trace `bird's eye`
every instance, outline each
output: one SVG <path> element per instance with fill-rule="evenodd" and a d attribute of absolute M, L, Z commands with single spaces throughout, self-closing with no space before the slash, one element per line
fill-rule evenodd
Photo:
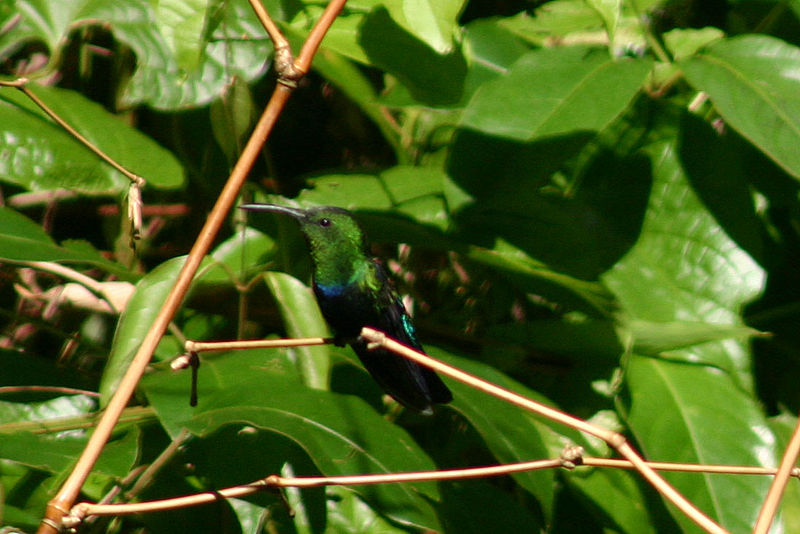
<path fill-rule="evenodd" d="M 330 219 L 326 218 L 323 218 L 319 220 L 319 222 L 320 226 L 325 227 L 326 227 L 330 226 L 331 222 Z"/>

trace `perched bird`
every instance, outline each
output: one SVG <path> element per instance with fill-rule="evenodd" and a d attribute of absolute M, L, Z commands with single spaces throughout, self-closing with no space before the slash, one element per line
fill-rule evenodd
<path fill-rule="evenodd" d="M 350 212 L 336 207 L 317 207 L 301 209 L 269 204 L 252 204 L 240 205 L 242 209 L 288 215 L 297 221 L 309 247 L 314 266 L 313 275 L 313 289 L 323 315 L 334 333 L 338 345 L 349 344 L 370 374 L 385 391 L 403 405 L 427 414 L 432 413 L 433 403 L 446 403 L 452 400 L 451 392 L 434 372 L 427 368 L 382 348 L 371 350 L 367 348 L 367 342 L 359 337 L 362 327 L 367 326 L 377 329 L 406 345 L 419 351 L 423 350 L 416 336 L 415 329 L 407 312 L 381 263 L 367 255 L 364 234 Z"/>

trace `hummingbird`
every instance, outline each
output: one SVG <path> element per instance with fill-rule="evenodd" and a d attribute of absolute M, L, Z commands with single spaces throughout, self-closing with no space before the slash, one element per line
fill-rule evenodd
<path fill-rule="evenodd" d="M 313 290 L 323 315 L 334 333 L 334 343 L 340 346 L 349 344 L 367 370 L 384 391 L 403 405 L 426 414 L 431 414 L 433 404 L 451 402 L 452 393 L 437 375 L 429 369 L 383 348 L 369 349 L 366 341 L 360 337 L 361 329 L 367 325 L 412 348 L 424 353 L 411 320 L 382 263 L 368 255 L 363 231 L 351 213 L 339 207 L 324 206 L 302 209 L 270 204 L 252 203 L 239 206 L 244 210 L 275 213 L 288 216 L 297 221 L 308 245 L 313 265 Z"/>

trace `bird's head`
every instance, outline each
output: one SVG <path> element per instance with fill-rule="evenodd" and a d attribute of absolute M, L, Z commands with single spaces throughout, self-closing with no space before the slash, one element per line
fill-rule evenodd
<path fill-rule="evenodd" d="M 249 211 L 277 213 L 289 216 L 298 222 L 309 246 L 311 254 L 317 268 L 327 265 L 332 267 L 337 266 L 345 266 L 365 257 L 365 244 L 363 232 L 351 213 L 341 208 L 329 206 L 324 206 L 302 209 L 271 204 L 251 203 L 239 207 Z"/>

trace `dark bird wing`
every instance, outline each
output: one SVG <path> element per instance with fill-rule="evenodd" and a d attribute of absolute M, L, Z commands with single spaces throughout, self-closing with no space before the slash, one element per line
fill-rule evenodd
<path fill-rule="evenodd" d="M 433 403 L 446 403 L 452 401 L 452 393 L 437 375 L 431 370 L 403 357 L 384 349 L 369 350 L 366 343 L 361 339 L 357 339 L 350 344 L 366 368 L 383 389 L 402 404 L 429 414 Z M 414 327 L 406 310 L 388 278 L 381 264 L 375 262 L 380 287 L 375 316 L 363 324 L 378 329 L 407 346 L 424 352 L 417 338 Z"/>

